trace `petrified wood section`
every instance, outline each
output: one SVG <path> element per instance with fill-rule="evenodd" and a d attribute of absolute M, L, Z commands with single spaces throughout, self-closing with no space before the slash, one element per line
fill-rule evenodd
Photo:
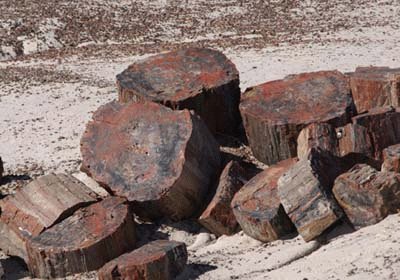
<path fill-rule="evenodd" d="M 400 144 L 397 144 L 384 149 L 383 153 L 383 157 L 384 161 L 382 165 L 382 171 L 400 173 Z"/>
<path fill-rule="evenodd" d="M 189 48 L 150 57 L 131 65 L 117 77 L 117 83 L 119 90 L 119 98 L 121 102 L 149 100 L 163 104 L 174 109 L 190 109 L 195 111 L 205 122 L 212 132 L 230 133 L 235 132 L 240 122 L 239 104 L 240 100 L 239 74 L 234 64 L 222 53 L 214 50 L 202 48 Z"/>
<path fill-rule="evenodd" d="M 100 269 L 98 273 L 99 280 L 130 279 L 153 280 L 158 280 L 175 279 L 185 268 L 188 256 L 187 255 L 186 245 L 183 243 L 173 241 L 161 240 L 157 240 L 143 246 L 129 253 L 123 255 L 109 262 Z"/>
<path fill-rule="evenodd" d="M 400 174 L 392 172 L 379 172 L 366 164 L 362 164 L 354 166 L 350 171 L 339 176 L 336 180 L 333 188 L 333 192 L 338 202 L 355 228 L 358 228 L 374 224 L 385 218 L 388 214 L 396 212 L 400 207 Z"/>
<path fill-rule="evenodd" d="M 353 154 L 360 154 L 364 155 L 369 158 L 369 157 L 373 157 L 374 153 L 372 144 L 371 143 L 371 139 L 367 128 L 356 124 L 352 124 L 350 123 L 345 126 L 336 129 L 336 135 L 338 139 L 338 148 L 337 155 L 343 157 Z"/>
<path fill-rule="evenodd" d="M 278 181 L 278 195 L 285 210 L 288 215 L 305 241 L 309 241 L 320 235 L 326 229 L 340 219 L 342 215 L 341 211 L 330 192 L 335 178 L 342 172 L 339 162 L 327 153 L 321 150 L 317 150 L 312 148 L 308 157 L 296 163 L 283 174 Z"/>
<path fill-rule="evenodd" d="M 130 211 L 125 199 L 116 197 L 109 197 L 104 200 L 77 211 L 70 217 L 43 232 L 38 236 L 33 238 L 27 242 L 27 248 L 29 259 L 29 270 L 35 277 L 46 278 L 64 277 L 72 274 L 90 271 L 98 269 L 112 259 L 134 248 L 136 239 L 135 227 L 132 214 Z"/>
<path fill-rule="evenodd" d="M 8 196 L 0 201 L 1 214 L 0 215 L 0 230 L 1 234 L 0 243 L 0 248 L 8 254 L 18 256 L 26 260 L 27 257 L 24 243 L 30 238 L 38 235 L 44 230 L 70 215 L 79 208 L 97 201 L 97 196 L 88 188 L 82 183 L 71 175 L 59 174 L 51 174 L 40 177 L 19 190 L 13 195 Z"/>
<path fill-rule="evenodd" d="M 353 123 L 363 126 L 367 129 L 374 151 L 374 158 L 378 160 L 382 160 L 382 155 L 383 149 L 400 142 L 400 112 L 392 107 L 378 107 L 370 110 L 369 112 L 353 117 Z"/>
<path fill-rule="evenodd" d="M 210 185 L 219 172 L 220 160 L 218 145 L 213 137 L 201 119 L 187 110 L 176 111 L 152 102 L 121 104 L 117 102 L 111 102 L 99 108 L 88 125 L 81 141 L 81 150 L 83 159 L 82 170 L 116 195 L 125 197 L 130 201 L 135 202 L 135 212 L 144 219 L 152 219 L 166 216 L 175 220 L 179 220 L 191 216 L 201 205 Z"/>
<path fill-rule="evenodd" d="M 240 165 L 240 163 L 236 161 L 230 161 L 223 170 L 221 174 L 216 192 L 212 200 L 206 209 L 199 218 L 199 222 L 210 231 L 218 236 L 223 235 L 231 235 L 235 233 L 239 227 L 230 205 L 232 199 L 237 191 L 254 175 L 254 171 Z"/>
<path fill-rule="evenodd" d="M 267 242 L 275 240 L 295 230 L 294 226 L 285 212 L 278 197 L 277 182 L 280 176 L 295 164 L 298 160 L 293 158 L 281 162 L 268 168 L 253 178 L 241 188 L 232 201 L 231 205 L 236 218 L 242 229 L 246 234 L 260 241 Z"/>
<path fill-rule="evenodd" d="M 289 76 L 282 80 L 269 82 L 247 90 L 242 98 L 240 109 L 249 143 L 255 157 L 264 163 L 272 164 L 282 160 L 296 156 L 296 140 L 302 128 L 309 124 L 317 122 L 326 122 L 336 127 L 345 125 L 354 113 L 354 106 L 350 92 L 348 78 L 336 70 L 323 72 L 307 73 Z"/>
<path fill-rule="evenodd" d="M 363 113 L 375 107 L 390 106 L 398 107 L 400 104 L 400 69 L 391 69 L 387 67 L 358 67 L 355 72 L 350 75 L 350 84 L 353 97 L 358 113 Z"/>

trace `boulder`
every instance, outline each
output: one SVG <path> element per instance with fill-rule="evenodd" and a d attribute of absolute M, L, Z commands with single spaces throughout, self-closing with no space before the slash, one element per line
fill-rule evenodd
<path fill-rule="evenodd" d="M 74 211 L 97 201 L 98 196 L 77 179 L 70 175 L 62 174 L 50 174 L 36 179 L 17 191 L 14 195 L 9 195 L 0 201 L 0 247 L 6 254 L 16 256 L 27 260 L 25 245 L 26 241 L 33 237 L 37 236 L 46 229 L 49 228 L 58 222 L 71 215 Z"/>
<path fill-rule="evenodd" d="M 136 241 L 135 225 L 133 220 L 133 216 L 124 198 L 112 197 L 108 198 L 77 211 L 73 215 L 33 238 L 27 242 L 27 250 L 29 259 L 28 266 L 30 271 L 34 277 L 43 278 L 49 278 L 64 277 L 78 273 L 86 272 L 96 270 L 100 268 L 109 261 L 133 249 Z"/>
<path fill-rule="evenodd" d="M 251 237 L 263 242 L 267 242 L 275 240 L 294 231 L 295 229 L 292 223 L 282 207 L 280 200 L 278 196 L 277 182 L 280 177 L 297 162 L 297 159 L 293 158 L 281 162 L 268 168 L 257 175 L 244 185 L 238 193 L 234 197 L 231 204 L 234 214 L 243 231 Z"/>
<path fill-rule="evenodd" d="M 221 52 L 204 48 L 187 48 L 153 56 L 133 64 L 117 76 L 117 84 L 119 91 L 119 101 L 124 102 L 148 100 L 160 103 L 174 109 L 187 109 L 194 110 L 205 122 L 211 132 L 225 133 L 232 134 L 237 130 L 241 120 L 238 107 L 240 100 L 239 74 L 234 64 Z"/>
<path fill-rule="evenodd" d="M 317 122 L 325 122 L 337 127 L 342 126 L 349 122 L 355 111 L 347 76 L 337 71 L 320 71 L 322 72 L 307 73 L 289 76 L 282 80 L 269 82 L 249 89 L 243 95 L 240 107 L 242 117 L 249 144 L 255 157 L 266 164 L 272 164 L 297 155 L 297 146 L 296 141 L 301 130 L 309 124 Z"/>
<path fill-rule="evenodd" d="M 381 170 L 387 172 L 393 172 L 400 173 L 400 144 L 396 144 L 396 145 L 389 146 L 389 147 L 383 150 L 383 162 Z"/>
<path fill-rule="evenodd" d="M 200 118 L 186 110 L 174 111 L 164 106 L 151 102 L 121 104 L 117 102 L 111 102 L 99 108 L 89 123 L 81 140 L 81 149 L 83 161 L 81 169 L 115 195 L 127 198 L 133 205 L 136 213 L 144 219 L 154 219 L 162 217 L 168 217 L 174 220 L 179 220 L 189 217 L 202 206 L 211 184 L 216 180 L 220 170 L 220 154 L 218 144 Z"/>
<path fill-rule="evenodd" d="M 334 183 L 333 192 L 338 202 L 345 212 L 349 220 L 356 229 L 366 226 L 374 224 L 384 219 L 389 213 L 396 213 L 400 206 L 400 174 L 392 172 L 380 172 L 369 166 L 364 164 L 360 164 L 355 166 L 347 172 L 339 176 Z"/>
<path fill-rule="evenodd" d="M 129 253 L 127 253 L 111 261 L 105 265 L 99 270 L 98 275 L 99 280 L 128 279 L 155 280 L 174 279 L 185 269 L 188 256 L 187 255 L 186 244 L 174 241 L 158 240 L 147 244 Z"/>
<path fill-rule="evenodd" d="M 350 74 L 350 84 L 353 98 L 358 113 L 363 113 L 375 107 L 390 106 L 399 107 L 400 101 L 400 69 L 391 69 L 387 67 L 358 67 L 354 73 Z"/>

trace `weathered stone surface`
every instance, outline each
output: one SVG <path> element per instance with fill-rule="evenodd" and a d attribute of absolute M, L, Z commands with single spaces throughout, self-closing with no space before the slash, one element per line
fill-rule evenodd
<path fill-rule="evenodd" d="M 358 113 L 362 113 L 376 107 L 389 106 L 399 107 L 400 103 L 400 69 L 391 69 L 387 67 L 358 67 L 355 72 L 350 75 L 350 83 L 352 94 Z"/>
<path fill-rule="evenodd" d="M 201 117 L 212 132 L 231 133 L 236 131 L 240 122 L 239 104 L 240 100 L 239 74 L 234 64 L 222 53 L 214 50 L 203 48 L 189 48 L 153 56 L 131 65 L 117 77 L 117 83 L 119 90 L 119 102 L 149 100 L 160 103 L 174 109 L 192 109 Z"/>
<path fill-rule="evenodd" d="M 367 128 L 356 124 L 349 123 L 343 127 L 337 128 L 336 131 L 336 135 L 338 139 L 338 147 L 337 156 L 344 157 L 353 154 L 360 154 L 364 155 L 369 158 L 373 157 L 374 153 L 373 146 L 372 147 L 370 136 Z"/>
<path fill-rule="evenodd" d="M 292 158 L 281 162 L 268 168 L 253 178 L 247 183 L 242 188 L 234 197 L 231 204 L 234 214 L 242 229 L 246 234 L 260 241 L 267 242 L 275 240 L 295 230 L 294 226 L 285 212 L 278 196 L 277 182 L 281 175 L 283 174 L 297 162 L 297 159 Z"/>
<path fill-rule="evenodd" d="M 251 170 L 240 165 L 240 163 L 236 161 L 230 161 L 223 170 L 220 177 L 216 192 L 212 200 L 206 209 L 199 218 L 199 222 L 211 232 L 219 236 L 222 235 L 232 235 L 238 230 L 238 224 L 231 208 L 230 204 L 236 192 L 256 173 L 255 170 Z"/>
<path fill-rule="evenodd" d="M 309 241 L 317 237 L 325 230 L 341 218 L 342 214 L 341 210 L 335 201 L 331 192 L 332 185 L 335 179 L 342 171 L 341 163 L 338 160 L 322 150 L 312 148 L 307 158 L 300 160 L 288 169 L 278 180 L 278 195 L 285 210 L 288 215 L 305 241 Z"/>
<path fill-rule="evenodd" d="M 81 141 L 81 150 L 83 159 L 82 170 L 114 194 L 123 197 L 134 203 L 136 213 L 143 218 L 150 219 L 166 216 L 175 220 L 179 220 L 191 216 L 201 205 L 212 181 L 217 179 L 217 175 L 219 171 L 220 157 L 218 145 L 209 131 L 200 118 L 186 110 L 176 111 L 152 102 L 121 104 L 117 102 L 111 102 L 99 108 L 88 125 Z"/>
<path fill-rule="evenodd" d="M 347 77 L 337 71 L 326 71 L 324 72 L 307 73 L 289 76 L 282 80 L 269 82 L 247 90 L 242 98 L 240 109 L 249 143 L 255 157 L 264 163 L 271 164 L 297 155 L 296 140 L 302 128 L 309 124 L 317 122 L 326 122 L 336 127 L 346 125 L 354 113 L 354 107 Z"/>
<path fill-rule="evenodd" d="M 73 215 L 40 234 L 40 235 L 31 239 L 27 243 L 27 248 L 29 260 L 28 264 L 29 269 L 33 276 L 43 278 L 48 278 L 63 277 L 77 273 L 85 272 L 95 270 L 101 267 L 107 262 L 134 248 L 136 240 L 135 227 L 132 214 L 124 198 L 113 197 L 109 197 L 104 200 L 77 211 Z"/>
<path fill-rule="evenodd" d="M 10 195 L 0 201 L 0 206 L 1 210 L 0 217 L 0 248 L 7 254 L 17 256 L 27 260 L 25 244 L 28 239 L 38 235 L 43 231 L 58 222 L 72 214 L 76 210 L 89 204 L 97 201 L 98 196 L 82 183 L 71 175 L 59 174 L 51 174 L 40 177 L 17 191 L 14 195 Z"/>
<path fill-rule="evenodd" d="M 100 269 L 98 273 L 99 280 L 130 279 L 153 280 L 175 279 L 185 268 L 188 256 L 187 255 L 186 245 L 184 243 L 164 240 L 157 240 L 143 246 L 129 253 L 123 255 L 109 262 Z"/>
<path fill-rule="evenodd" d="M 369 166 L 364 164 L 360 164 L 355 166 L 346 173 L 339 176 L 336 180 L 333 188 L 333 192 L 338 202 L 345 212 L 348 218 L 355 228 L 358 228 L 374 224 L 385 218 L 388 214 L 397 212 L 400 207 L 400 174 L 392 172 L 380 172 Z"/>
<path fill-rule="evenodd" d="M 382 171 L 387 172 L 393 172 L 400 173 L 400 144 L 396 144 L 398 145 L 394 145 L 390 146 L 383 151 L 383 157 L 384 161 L 382 165 Z"/>
<path fill-rule="evenodd" d="M 395 144 L 400 143 L 400 111 L 397 110 L 391 107 L 379 107 L 371 109 L 368 113 L 355 116 L 352 120 L 354 124 L 360 125 L 366 128 L 370 137 L 372 145 L 374 149 L 374 158 L 378 160 L 382 160 L 382 155 L 383 149 Z"/>

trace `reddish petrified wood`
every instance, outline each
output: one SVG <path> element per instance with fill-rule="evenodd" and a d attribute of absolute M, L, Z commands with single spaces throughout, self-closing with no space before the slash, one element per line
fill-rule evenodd
<path fill-rule="evenodd" d="M 289 76 L 282 80 L 269 82 L 247 90 L 242 99 L 240 109 L 249 143 L 255 157 L 264 163 L 271 164 L 297 155 L 296 140 L 302 128 L 309 124 L 317 122 L 326 122 L 336 127 L 345 125 L 354 113 L 354 107 L 347 77 L 337 71 L 326 71 L 324 72 L 307 73 Z"/>
<path fill-rule="evenodd" d="M 364 164 L 354 166 L 350 171 L 339 176 L 336 180 L 333 188 L 333 192 L 338 202 L 355 228 L 358 228 L 374 224 L 382 220 L 390 213 L 396 213 L 400 206 L 400 174 L 392 172 L 379 172 L 373 168 Z"/>
<path fill-rule="evenodd" d="M 201 206 L 211 184 L 219 172 L 220 156 L 218 145 L 201 119 L 187 110 L 176 111 L 152 102 L 122 104 L 117 102 L 111 102 L 99 108 L 89 123 L 81 141 L 81 150 L 83 159 L 82 170 L 116 195 L 125 197 L 134 204 L 136 213 L 143 218 L 152 219 L 166 216 L 176 221 L 190 216 Z"/>
<path fill-rule="evenodd" d="M 188 256 L 187 255 L 186 245 L 183 243 L 173 241 L 161 240 L 157 240 L 143 246 L 129 253 L 123 255 L 111 261 L 102 267 L 98 273 L 99 280 L 117 280 L 129 279 L 152 280 L 160 280 L 175 279 L 185 268 Z"/>
<path fill-rule="evenodd" d="M 238 230 L 238 224 L 230 206 L 231 201 L 236 192 L 255 174 L 255 170 L 250 170 L 248 168 L 241 166 L 239 162 L 235 161 L 230 161 L 223 170 L 221 174 L 216 192 L 212 200 L 206 209 L 199 218 L 199 222 L 211 232 L 219 236 L 222 235 L 232 235 Z"/>
<path fill-rule="evenodd" d="M 240 122 L 239 104 L 240 100 L 239 74 L 234 64 L 222 53 L 214 50 L 203 48 L 189 48 L 153 56 L 131 65 L 117 77 L 117 83 L 119 90 L 119 102 L 149 100 L 160 103 L 174 109 L 193 109 L 205 122 L 212 132 L 231 133 L 235 132 Z"/>
<path fill-rule="evenodd" d="M 95 270 L 100 268 L 107 262 L 134 248 L 136 240 L 135 226 L 132 213 L 131 214 L 124 198 L 113 197 L 109 197 L 104 200 L 87 207 L 79 210 L 70 217 L 43 232 L 38 236 L 31 239 L 27 242 L 27 248 L 29 260 L 28 264 L 30 272 L 36 277 L 45 278 L 65 277 L 73 274 Z"/>
<path fill-rule="evenodd" d="M 234 197 L 231 204 L 235 216 L 243 231 L 248 235 L 260 241 L 267 242 L 275 240 L 295 230 L 294 226 L 285 212 L 278 197 L 277 182 L 281 175 L 283 174 L 297 162 L 297 159 L 292 158 L 281 162 L 268 168 L 253 178 L 241 188 L 241 189 Z"/>
<path fill-rule="evenodd" d="M 13 195 L 8 196 L 0 201 L 1 214 L 0 215 L 0 248 L 8 254 L 18 256 L 26 260 L 27 258 L 25 247 L 25 242 L 32 237 L 39 235 L 42 231 L 52 226 L 56 223 L 70 215 L 79 208 L 87 205 L 96 202 L 99 197 L 82 183 L 71 175 L 59 174 L 50 174 L 37 179 L 20 189 Z"/>
<path fill-rule="evenodd" d="M 397 144 L 384 149 L 383 153 L 383 157 L 384 161 L 382 165 L 382 171 L 400 173 L 400 144 Z"/>
<path fill-rule="evenodd" d="M 352 94 L 358 113 L 362 113 L 376 107 L 389 106 L 399 107 L 400 103 L 400 69 L 391 69 L 387 67 L 358 67 L 355 72 L 350 75 L 350 83 Z"/>
<path fill-rule="evenodd" d="M 285 210 L 288 215 L 305 241 L 309 241 L 317 237 L 325 230 L 341 218 L 342 214 L 341 210 L 335 201 L 330 191 L 335 178 L 342 172 L 340 161 L 323 151 L 312 148 L 307 158 L 302 159 L 290 167 L 278 180 L 278 195 Z"/>

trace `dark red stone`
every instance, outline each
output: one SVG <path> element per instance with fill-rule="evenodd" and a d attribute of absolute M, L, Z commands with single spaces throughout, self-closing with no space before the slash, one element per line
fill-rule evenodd
<path fill-rule="evenodd" d="M 116 77 L 119 90 L 119 102 L 149 100 L 163 104 L 174 109 L 192 109 L 201 117 L 212 132 L 231 133 L 236 131 L 240 122 L 239 104 L 240 100 L 239 74 L 234 64 L 221 52 L 204 48 L 189 48 L 153 56 L 133 64 Z"/>
<path fill-rule="evenodd" d="M 400 173 L 400 144 L 397 144 L 384 149 L 383 153 L 383 157 L 384 161 L 382 165 L 382 171 Z"/>

